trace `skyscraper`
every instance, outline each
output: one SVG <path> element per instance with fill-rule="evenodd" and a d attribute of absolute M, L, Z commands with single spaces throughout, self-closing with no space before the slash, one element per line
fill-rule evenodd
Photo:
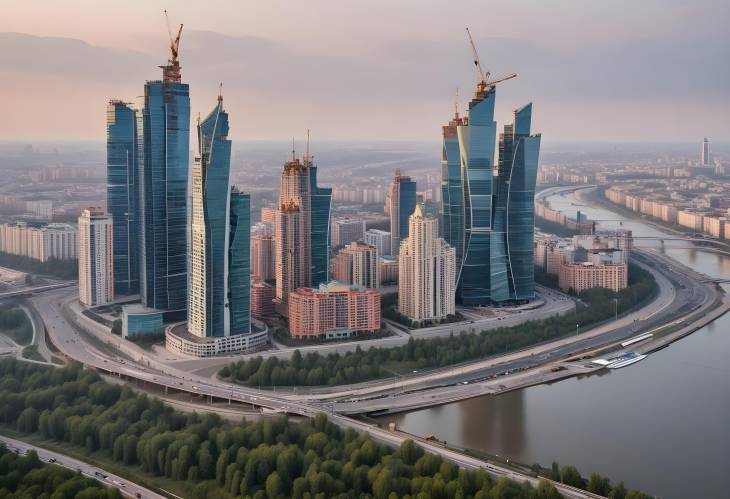
<path fill-rule="evenodd" d="M 140 190 L 139 221 L 140 292 L 144 306 L 166 311 L 169 318 L 183 317 L 187 300 L 187 190 L 189 166 L 189 134 L 190 106 L 188 85 L 181 82 L 180 65 L 177 56 L 177 45 L 173 44 L 168 64 L 161 67 L 163 71 L 163 81 L 147 81 L 144 90 L 144 107 L 138 122 L 141 150 L 139 157 L 139 186 Z"/>
<path fill-rule="evenodd" d="M 708 138 L 704 138 L 702 143 L 701 152 L 701 156 L 700 161 L 702 166 L 712 166 L 712 161 L 710 151 Z"/>
<path fill-rule="evenodd" d="M 414 210 L 417 204 L 416 183 L 410 177 L 401 175 L 400 171 L 396 171 L 395 177 L 388 191 L 386 201 L 386 208 L 390 217 L 391 247 L 391 251 L 394 256 L 397 256 L 400 248 L 400 242 L 404 239 L 408 237 L 409 217 Z"/>
<path fill-rule="evenodd" d="M 107 107 L 107 209 L 113 220 L 114 272 L 114 282 L 115 294 L 120 295 L 135 294 L 139 292 L 138 231 L 137 213 L 139 200 L 137 182 L 138 175 L 137 112 L 127 103 L 117 100 L 111 100 Z"/>
<path fill-rule="evenodd" d="M 114 299 L 113 240 L 113 226 L 112 217 L 98 208 L 89 208 L 84 210 L 78 220 L 79 250 L 79 298 L 82 303 L 88 306 L 96 306 L 111 303 Z"/>
<path fill-rule="evenodd" d="M 409 237 L 402 242 L 399 258 L 399 277 L 398 306 L 400 313 L 415 321 L 440 319 L 455 313 L 455 289 L 456 277 L 455 250 L 442 239 L 438 237 L 438 219 L 425 217 L 421 206 L 419 203 L 409 219 Z"/>
<path fill-rule="evenodd" d="M 275 279 L 275 241 L 273 236 L 269 235 L 254 235 L 251 240 L 251 276 L 256 281 L 268 281 Z"/>
<path fill-rule="evenodd" d="M 329 224 L 331 201 L 331 189 L 317 186 L 316 167 L 308 153 L 300 160 L 293 149 L 291 160 L 285 163 L 281 177 L 278 207 L 276 215 L 275 232 L 276 258 L 275 264 L 276 280 L 276 300 L 279 312 L 286 316 L 288 312 L 287 302 L 289 293 L 298 288 L 311 286 L 327 281 L 329 262 Z"/>
<path fill-rule="evenodd" d="M 228 115 L 223 109 L 222 97 L 219 97 L 218 106 L 198 125 L 199 157 L 195 160 L 191 182 L 191 214 L 189 262 L 190 271 L 188 297 L 188 332 L 199 337 L 219 337 L 250 333 L 249 306 L 249 273 L 250 197 L 230 187 L 230 166 L 231 142 L 228 138 Z"/>
<path fill-rule="evenodd" d="M 500 137 L 498 162 L 493 157 L 496 139 L 496 124 L 494 120 L 495 85 L 481 80 L 474 97 L 469 104 L 468 117 L 462 118 L 457 115 L 443 129 L 442 184 L 443 201 L 441 216 L 444 239 L 455 248 L 457 265 L 457 301 L 469 307 L 511 301 L 522 301 L 534 297 L 534 285 L 532 260 L 534 225 L 534 191 L 538 162 L 540 135 L 530 136 L 531 103 L 515 111 L 514 123 L 506 126 Z"/>

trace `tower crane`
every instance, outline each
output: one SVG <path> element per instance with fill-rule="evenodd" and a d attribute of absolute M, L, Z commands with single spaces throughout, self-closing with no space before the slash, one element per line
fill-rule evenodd
<path fill-rule="evenodd" d="M 174 66 L 177 62 L 178 52 L 181 34 L 183 28 L 183 24 L 180 24 L 179 29 L 177 35 L 173 39 L 173 33 L 170 24 L 168 15 L 167 10 L 164 10 L 168 33 L 170 41 L 170 47 L 171 55 L 170 64 Z"/>
<path fill-rule="evenodd" d="M 477 71 L 479 80 L 477 84 L 477 92 L 483 92 L 494 87 L 499 83 L 516 77 L 517 73 L 511 73 L 489 81 L 491 74 L 488 70 L 485 72 L 482 67 L 476 46 L 471 35 L 468 26 L 466 30 L 468 38 L 472 51 L 473 61 Z"/>

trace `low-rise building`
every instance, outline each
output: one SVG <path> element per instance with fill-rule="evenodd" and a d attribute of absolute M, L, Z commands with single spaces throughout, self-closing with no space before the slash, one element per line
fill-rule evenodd
<path fill-rule="evenodd" d="M 333 281 L 327 284 L 322 284 L 318 289 L 301 288 L 289 293 L 289 325 L 291 337 L 298 338 L 344 337 L 355 333 L 366 332 L 371 333 L 379 330 L 381 318 L 380 293 L 372 289 L 363 290 Z"/>
<path fill-rule="evenodd" d="M 576 293 L 592 288 L 603 287 L 617 292 L 627 287 L 628 283 L 628 266 L 626 263 L 616 264 L 596 265 L 590 262 L 583 262 L 577 263 L 565 262 L 560 265 L 559 280 L 559 286 L 562 290 L 567 291 L 571 290 Z"/>

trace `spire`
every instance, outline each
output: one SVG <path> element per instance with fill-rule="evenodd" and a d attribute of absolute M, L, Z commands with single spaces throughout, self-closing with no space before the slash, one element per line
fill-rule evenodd
<path fill-rule="evenodd" d="M 291 160 L 292 162 L 296 162 L 296 157 L 295 144 L 295 140 L 293 136 L 292 139 L 292 155 Z"/>
<path fill-rule="evenodd" d="M 423 212 L 422 203 L 416 203 L 416 206 L 412 215 L 413 217 L 418 218 L 424 218 Z"/>
<path fill-rule="evenodd" d="M 306 151 L 305 154 L 304 159 L 304 163 L 307 164 L 310 162 L 310 129 L 307 129 Z"/>
<path fill-rule="evenodd" d="M 219 83 L 219 87 L 218 102 L 221 103 L 222 103 L 223 99 L 222 92 L 223 83 L 221 82 Z"/>
<path fill-rule="evenodd" d="M 459 116 L 458 101 L 459 97 L 459 93 L 458 86 L 455 91 L 454 102 L 454 120 L 458 122 Z"/>

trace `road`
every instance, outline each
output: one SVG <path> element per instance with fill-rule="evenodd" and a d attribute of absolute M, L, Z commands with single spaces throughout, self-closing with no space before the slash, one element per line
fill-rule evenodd
<path fill-rule="evenodd" d="M 147 365 L 105 352 L 93 345 L 84 331 L 79 331 L 70 322 L 74 320 L 63 306 L 63 300 L 67 299 L 67 293 L 50 292 L 33 298 L 33 303 L 46 325 L 51 341 L 66 356 L 107 374 L 149 383 L 166 389 L 181 390 L 210 399 L 229 400 L 263 407 L 269 410 L 312 417 L 324 411 L 321 405 L 302 400 L 290 400 L 278 394 L 225 383 L 196 375 L 162 364 L 155 364 L 155 359 L 142 356 L 139 360 Z M 418 441 L 423 448 L 467 468 L 482 468 L 495 477 L 507 476 L 516 480 L 537 483 L 535 478 L 509 468 L 488 463 L 427 442 Z M 330 420 L 344 429 L 350 428 L 368 434 L 376 440 L 397 446 L 412 436 L 389 432 L 377 426 L 367 424 L 339 414 L 329 414 Z M 555 482 L 556 488 L 567 498 L 592 498 L 601 497 Z M 216 412 L 216 408 L 200 404 L 200 411 Z"/>
<path fill-rule="evenodd" d="M 9 450 L 22 454 L 26 454 L 31 450 L 35 450 L 41 460 L 47 463 L 52 461 L 53 464 L 66 468 L 75 472 L 79 472 L 86 476 L 97 480 L 106 486 L 118 489 L 123 495 L 135 498 L 166 499 L 166 496 L 161 495 L 132 482 L 92 465 L 57 452 L 51 451 L 25 442 L 1 435 L 0 436 L 0 442 L 5 443 Z"/>

